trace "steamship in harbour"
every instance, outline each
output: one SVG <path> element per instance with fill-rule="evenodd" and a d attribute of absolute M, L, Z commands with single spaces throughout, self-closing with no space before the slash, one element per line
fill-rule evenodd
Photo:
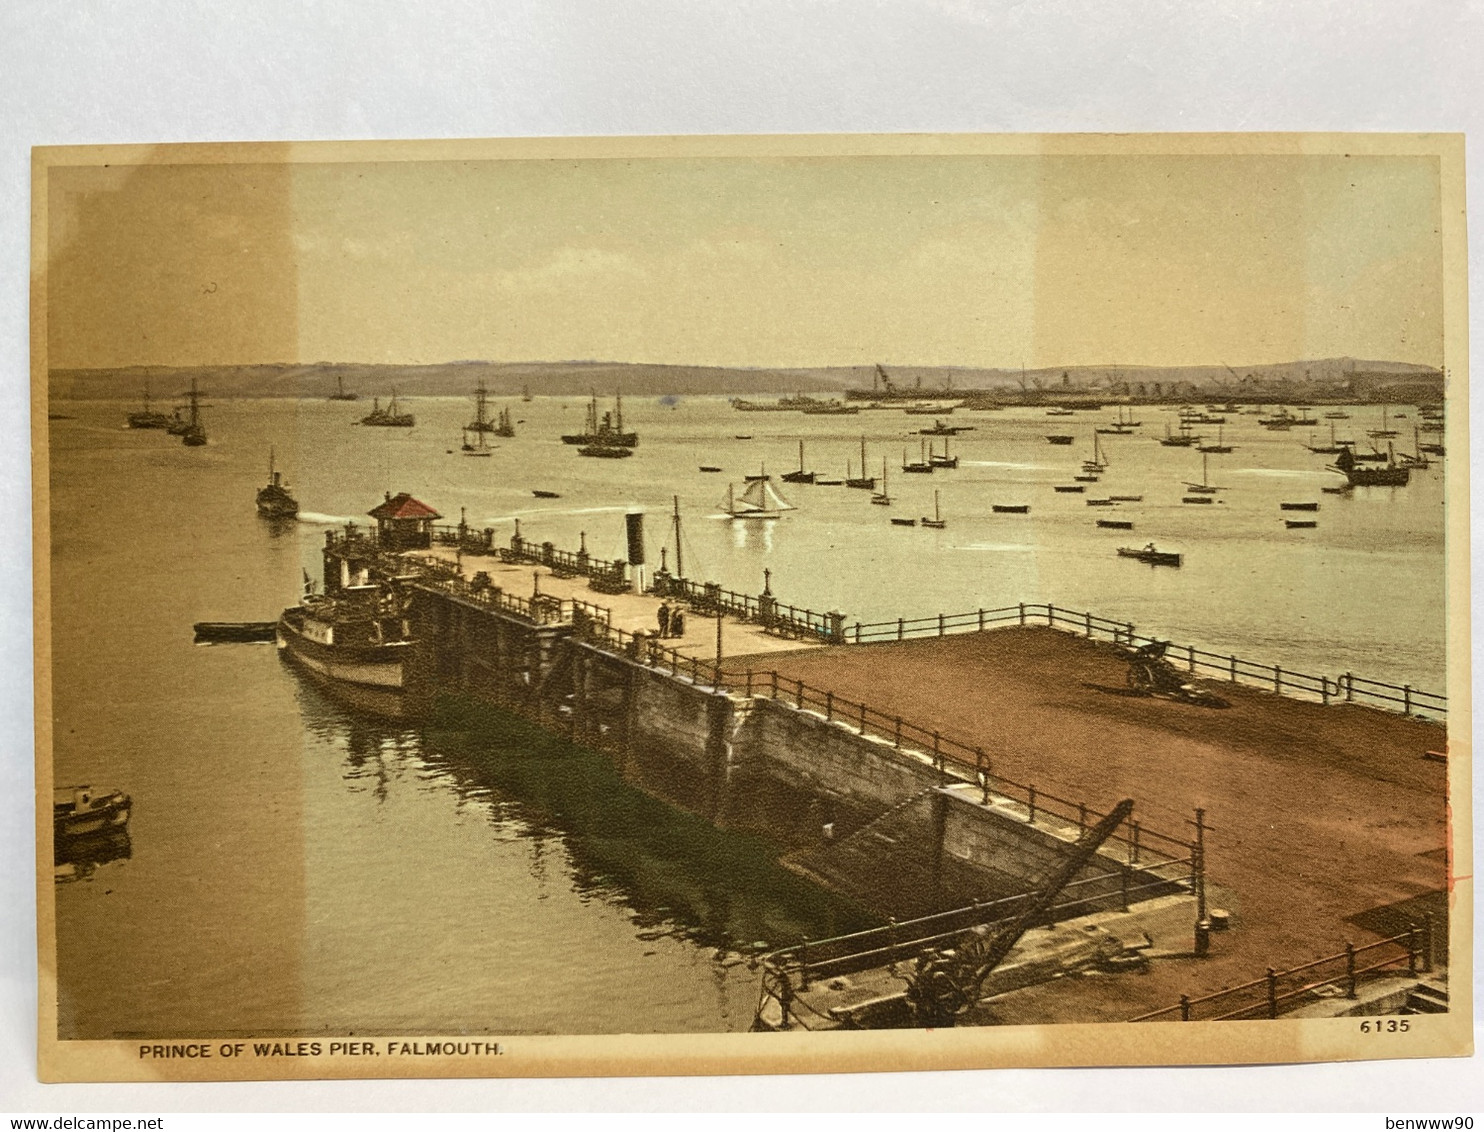
<path fill-rule="evenodd" d="M 405 717 L 404 686 L 406 660 L 413 642 L 407 617 L 409 597 L 394 584 L 373 581 L 371 566 L 379 554 L 430 547 L 433 522 L 442 516 L 406 493 L 388 497 L 368 514 L 377 522 L 376 535 L 357 535 L 352 526 L 340 537 L 327 535 L 324 593 L 315 593 L 306 575 L 306 592 L 300 603 L 283 611 L 276 626 L 276 642 L 281 656 L 292 662 L 327 693 L 354 708 L 390 718 Z"/>

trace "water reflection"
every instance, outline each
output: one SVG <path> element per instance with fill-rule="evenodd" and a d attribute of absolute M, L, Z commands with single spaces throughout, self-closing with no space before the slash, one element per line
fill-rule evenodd
<path fill-rule="evenodd" d="M 555 887 L 565 885 L 583 901 L 597 900 L 626 908 L 643 941 L 673 935 L 714 950 L 721 963 L 739 962 L 738 951 L 853 931 L 876 922 L 866 912 L 779 867 L 775 847 L 756 837 L 717 829 L 707 821 L 652 798 L 625 781 L 609 758 L 570 744 L 509 715 L 475 705 L 445 713 L 422 733 L 354 716 L 305 687 L 302 697 L 306 727 L 344 753 L 344 779 L 350 784 L 372 779 L 379 802 L 410 780 L 420 789 L 452 792 L 459 810 L 483 814 L 493 840 L 525 842 L 529 846 L 528 869 L 539 899 L 547 899 Z"/>
<path fill-rule="evenodd" d="M 132 843 L 127 829 L 102 832 L 86 836 L 61 839 L 54 843 L 54 875 L 56 880 L 63 882 L 87 879 L 101 866 L 116 861 L 128 860 L 132 855 Z"/>

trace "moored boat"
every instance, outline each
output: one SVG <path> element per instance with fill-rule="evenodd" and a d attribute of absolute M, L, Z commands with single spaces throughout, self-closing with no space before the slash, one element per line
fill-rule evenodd
<path fill-rule="evenodd" d="M 132 802 L 129 795 L 116 789 L 96 788 L 89 784 L 55 788 L 53 793 L 54 843 L 59 846 L 73 840 L 125 832 L 132 810 Z"/>
<path fill-rule="evenodd" d="M 373 410 L 360 420 L 360 424 L 375 427 L 401 427 L 410 428 L 415 426 L 415 418 L 413 414 L 402 412 L 394 389 L 388 404 L 384 409 L 380 404 L 379 398 L 373 398 Z"/>
<path fill-rule="evenodd" d="M 816 473 L 805 470 L 804 449 L 804 443 L 801 439 L 798 444 L 799 458 L 799 467 L 797 471 L 786 473 L 781 476 L 782 482 L 813 484 L 816 478 Z M 709 470 L 707 466 L 702 466 L 701 471 Z"/>
<path fill-rule="evenodd" d="M 1182 565 L 1182 555 L 1178 553 L 1160 551 L 1151 543 L 1142 548 L 1118 547 L 1117 552 L 1118 556 L 1134 559 L 1153 566 L 1171 566 L 1178 567 Z"/>
<path fill-rule="evenodd" d="M 164 413 L 152 409 L 149 388 L 147 383 L 143 392 L 143 401 L 141 409 L 128 415 L 127 420 L 128 427 L 132 429 L 168 429 L 172 419 Z"/>
<path fill-rule="evenodd" d="M 934 490 L 934 514 L 932 518 L 924 516 L 920 518 L 920 526 L 936 529 L 946 529 L 946 522 L 941 515 L 939 500 L 939 492 Z"/>
<path fill-rule="evenodd" d="M 188 416 L 180 433 L 184 446 L 204 446 L 207 442 L 207 436 L 200 418 L 201 402 L 196 379 L 192 377 L 190 389 L 185 395 L 188 400 Z M 166 429 L 173 434 L 175 430 L 173 423 Z"/>
<path fill-rule="evenodd" d="M 412 646 L 402 608 L 402 599 L 384 585 L 344 587 L 337 596 L 307 595 L 300 605 L 285 609 L 277 621 L 277 649 L 331 695 L 353 707 L 386 717 L 401 718 L 406 714 L 403 694 L 405 661 Z"/>
<path fill-rule="evenodd" d="M 596 392 L 589 401 L 584 431 L 576 434 L 565 434 L 561 436 L 563 444 L 607 448 L 635 448 L 639 441 L 637 432 L 624 432 L 621 393 L 616 394 L 614 411 L 599 415 Z"/>

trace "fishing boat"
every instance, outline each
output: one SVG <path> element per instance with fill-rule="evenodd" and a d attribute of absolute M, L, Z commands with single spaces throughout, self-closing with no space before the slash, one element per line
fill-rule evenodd
<path fill-rule="evenodd" d="M 188 414 L 185 427 L 180 433 L 184 446 L 204 446 L 207 442 L 207 436 L 200 418 L 200 396 L 196 381 L 193 377 L 189 391 L 185 395 L 188 399 Z"/>
<path fill-rule="evenodd" d="M 734 496 L 733 487 L 729 483 L 727 496 L 722 508 L 731 519 L 756 520 L 781 518 L 782 512 L 797 509 L 773 487 L 771 477 L 764 477 L 751 482 L 740 496 Z"/>
<path fill-rule="evenodd" d="M 883 457 L 882 464 L 881 491 L 873 494 L 870 502 L 875 505 L 890 506 L 892 502 L 888 492 L 886 461 Z"/>
<path fill-rule="evenodd" d="M 533 489 L 532 494 L 535 498 L 552 499 L 562 498 L 559 493 L 553 491 L 538 489 Z"/>
<path fill-rule="evenodd" d="M 1002 504 L 991 504 L 992 512 L 1004 514 L 1027 514 L 1029 511 L 1029 505 L 1023 504 L 1008 505 Z"/>
<path fill-rule="evenodd" d="M 1097 528 L 1127 530 L 1132 530 L 1134 526 L 1133 521 L 1127 520 L 1097 519 L 1096 524 Z"/>
<path fill-rule="evenodd" d="M 1129 435 L 1143 422 L 1133 420 L 1131 409 L 1125 414 L 1124 406 L 1119 406 L 1117 410 L 1117 417 L 1115 421 L 1096 429 L 1096 433 L 1111 435 Z"/>
<path fill-rule="evenodd" d="M 1269 417 L 1259 417 L 1259 424 L 1272 431 L 1287 431 L 1291 429 L 1298 418 L 1289 412 L 1286 406 L 1280 406 L 1277 414 Z"/>
<path fill-rule="evenodd" d="M 799 467 L 797 471 L 786 473 L 781 476 L 782 482 L 809 484 L 814 484 L 816 477 L 816 473 L 809 471 L 805 471 L 804 462 L 804 443 L 801 439 L 798 444 L 799 458 Z"/>
<path fill-rule="evenodd" d="M 379 404 L 379 398 L 373 398 L 373 411 L 361 419 L 360 424 L 375 427 L 393 427 L 410 428 L 415 426 L 414 414 L 402 412 L 395 388 L 385 409 Z"/>
<path fill-rule="evenodd" d="M 564 444 L 594 447 L 618 447 L 629 449 L 638 446 L 638 432 L 624 432 L 621 393 L 615 395 L 615 411 L 599 414 L 597 397 L 595 392 L 588 403 L 584 432 L 564 435 L 561 438 Z M 737 439 L 751 439 L 750 436 Z"/>
<path fill-rule="evenodd" d="M 941 455 L 935 454 L 930 441 L 928 460 L 931 466 L 935 468 L 956 469 L 959 464 L 959 457 L 949 455 L 949 440 L 947 435 L 944 435 L 944 450 Z"/>
<path fill-rule="evenodd" d="M 151 409 L 150 387 L 146 384 L 143 394 L 142 409 L 127 415 L 127 426 L 132 429 L 168 429 L 170 422 L 170 418 L 167 414 Z"/>
<path fill-rule="evenodd" d="M 129 795 L 119 790 L 106 788 L 99 789 L 89 785 L 76 785 L 57 788 L 53 790 L 54 846 L 60 846 L 69 841 L 125 832 L 131 814 L 132 802 Z"/>
<path fill-rule="evenodd" d="M 474 432 L 472 442 L 468 432 L 464 433 L 461 447 L 463 455 L 470 457 L 492 457 L 492 450 L 488 443 L 487 436 L 484 431 Z"/>
<path fill-rule="evenodd" d="M 1134 559 L 1153 566 L 1170 566 L 1179 567 L 1182 563 L 1182 556 L 1178 553 L 1158 551 L 1155 544 L 1151 543 L 1142 548 L 1118 547 L 1117 552 L 1118 556 Z"/>
<path fill-rule="evenodd" d="M 337 374 L 336 381 L 336 391 L 328 396 L 329 401 L 349 402 L 358 400 L 358 394 L 352 391 L 345 390 L 343 383 L 343 377 Z"/>
<path fill-rule="evenodd" d="M 497 420 L 493 431 L 494 435 L 504 438 L 512 438 L 516 435 L 511 413 L 508 408 L 502 408 L 497 415 Z"/>
<path fill-rule="evenodd" d="M 1082 468 L 1084 472 L 1095 473 L 1101 473 L 1109 464 L 1101 449 L 1097 430 L 1093 435 L 1093 453 L 1091 459 L 1083 461 Z"/>
<path fill-rule="evenodd" d="M 1304 446 L 1311 452 L 1317 454 L 1337 455 L 1346 448 L 1354 445 L 1352 440 L 1341 441 L 1336 438 L 1336 425 L 1331 420 L 1330 429 L 1330 441 L 1328 445 L 1315 445 L 1312 433 L 1309 443 Z"/>
<path fill-rule="evenodd" d="M 972 431 L 975 426 L 956 426 L 946 424 L 940 420 L 935 420 L 932 427 L 918 430 L 920 435 L 929 436 L 939 436 L 950 437 L 955 436 L 964 431 Z"/>
<path fill-rule="evenodd" d="M 919 462 L 908 462 L 905 450 L 904 449 L 902 470 L 904 473 L 917 474 L 931 474 L 934 469 L 926 454 L 926 443 L 924 439 L 921 443 L 921 454 Z"/>
<path fill-rule="evenodd" d="M 847 464 L 847 473 L 844 485 L 849 488 L 874 491 L 876 487 L 876 481 L 874 477 L 868 477 L 865 472 L 866 464 L 866 447 L 865 436 L 861 437 L 861 464 L 860 475 L 851 477 L 849 461 Z"/>
<path fill-rule="evenodd" d="M 1205 495 L 1214 494 L 1225 489 L 1209 484 L 1208 471 L 1209 453 L 1202 450 L 1202 480 L 1200 484 L 1186 482 L 1185 486 L 1192 494 Z"/>
<path fill-rule="evenodd" d="M 1171 447 L 1190 447 L 1198 444 L 1201 438 L 1199 434 L 1191 432 L 1188 422 L 1182 421 L 1180 430 L 1178 434 L 1172 432 L 1170 426 L 1166 423 L 1166 436 L 1158 441 L 1162 446 Z"/>
<path fill-rule="evenodd" d="M 1317 521 L 1313 520 L 1297 520 L 1289 519 L 1284 521 L 1287 529 L 1312 529 L 1317 527 Z"/>
<path fill-rule="evenodd" d="M 1218 438 L 1215 444 L 1198 445 L 1198 450 L 1204 453 L 1217 454 L 1230 454 L 1235 450 L 1234 446 L 1224 445 L 1224 426 L 1218 426 Z"/>
<path fill-rule="evenodd" d="M 924 516 L 920 520 L 920 526 L 936 529 L 944 529 L 946 526 L 946 521 L 942 519 L 939 503 L 939 493 L 936 489 L 934 492 L 934 516 L 930 518 Z"/>
<path fill-rule="evenodd" d="M 1358 467 L 1355 456 L 1347 450 L 1337 457 L 1332 469 L 1346 476 L 1348 484 L 1352 487 L 1386 486 L 1391 487 L 1409 485 L 1411 469 L 1407 464 L 1397 464 L 1388 452 L 1387 464 L 1377 467 Z"/>
<path fill-rule="evenodd" d="M 1316 502 L 1280 502 L 1280 510 L 1287 511 L 1306 511 L 1313 512 L 1319 510 L 1319 504 Z"/>
<path fill-rule="evenodd" d="M 1415 468 L 1426 468 L 1432 466 L 1420 442 L 1419 430 L 1415 425 L 1413 429 L 1414 437 L 1414 453 L 1410 454 L 1404 453 L 1399 453 L 1399 459 L 1408 466 Z"/>
<path fill-rule="evenodd" d="M 1368 430 L 1367 435 L 1374 439 L 1390 439 L 1397 436 L 1397 430 L 1390 428 L 1389 415 L 1389 405 L 1382 403 L 1382 428 L 1373 430 Z"/>
<path fill-rule="evenodd" d="M 281 473 L 276 470 L 274 449 L 270 447 L 270 462 L 268 482 L 256 492 L 256 508 L 260 516 L 271 519 L 285 519 L 297 517 L 299 505 L 283 482 Z"/>
<path fill-rule="evenodd" d="M 1075 438 L 1071 435 L 1059 434 L 1047 435 L 1046 439 L 1049 444 L 1063 446 L 1072 444 Z"/>

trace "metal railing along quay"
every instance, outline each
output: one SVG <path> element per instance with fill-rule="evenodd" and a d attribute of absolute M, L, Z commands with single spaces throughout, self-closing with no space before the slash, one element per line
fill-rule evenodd
<path fill-rule="evenodd" d="M 1341 997 L 1354 1000 L 1363 981 L 1405 969 L 1410 976 L 1433 970 L 1433 925 L 1430 916 L 1422 926 L 1413 925 L 1408 931 L 1358 947 L 1346 943 L 1344 950 L 1286 970 L 1268 969 L 1262 978 L 1199 997 L 1182 996 L 1177 1004 L 1130 1019 L 1134 1022 L 1161 1021 L 1205 1021 L 1271 1019 L 1314 1002 Z"/>
<path fill-rule="evenodd" d="M 1309 674 L 1185 645 L 1171 644 L 1165 658 L 1194 675 L 1214 678 L 1326 704 L 1338 702 L 1360 703 L 1423 718 L 1446 719 L 1447 696 L 1402 684 L 1395 684 L 1344 673 L 1336 677 Z M 852 643 L 892 641 L 978 631 L 1009 625 L 1043 625 L 1086 637 L 1134 647 L 1163 639 L 1135 633 L 1135 625 L 1080 611 L 1063 609 L 1048 603 L 1023 603 L 1013 606 L 875 623 L 858 623 L 848 628 L 846 638 Z"/>

